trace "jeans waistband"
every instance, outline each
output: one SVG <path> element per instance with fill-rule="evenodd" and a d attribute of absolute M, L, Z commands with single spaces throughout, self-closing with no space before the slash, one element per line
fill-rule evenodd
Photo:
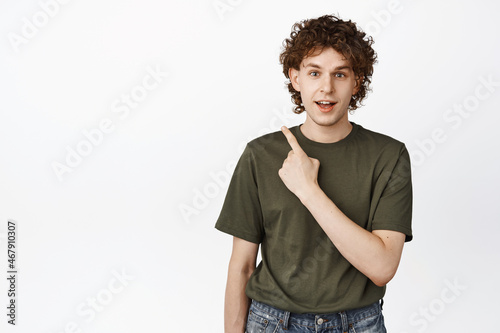
<path fill-rule="evenodd" d="M 378 315 L 382 309 L 383 300 L 378 301 L 370 305 L 364 307 L 331 313 L 308 313 L 302 314 L 285 311 L 255 300 L 252 300 L 252 307 L 278 319 L 285 329 L 287 329 L 291 321 L 302 326 L 314 327 L 317 326 L 342 327 L 346 332 L 349 325 L 353 323 L 364 319 L 371 316 Z"/>

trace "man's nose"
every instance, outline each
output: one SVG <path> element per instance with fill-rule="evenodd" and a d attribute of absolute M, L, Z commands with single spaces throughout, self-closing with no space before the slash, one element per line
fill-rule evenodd
<path fill-rule="evenodd" d="M 334 82 L 332 77 L 330 76 L 324 76 L 322 82 L 321 88 L 321 92 L 326 93 L 330 93 L 334 91 Z"/>

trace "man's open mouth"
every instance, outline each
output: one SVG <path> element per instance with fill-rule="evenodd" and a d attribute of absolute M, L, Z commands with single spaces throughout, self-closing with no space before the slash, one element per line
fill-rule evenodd
<path fill-rule="evenodd" d="M 321 101 L 317 101 L 315 102 L 318 106 L 321 111 L 323 112 L 327 112 L 331 111 L 336 104 L 336 102 L 331 101 L 327 101 L 323 100 Z"/>

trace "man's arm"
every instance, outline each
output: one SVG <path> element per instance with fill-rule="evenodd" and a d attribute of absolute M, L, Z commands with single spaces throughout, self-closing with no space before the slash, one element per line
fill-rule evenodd
<path fill-rule="evenodd" d="M 225 333 L 243 333 L 245 329 L 250 302 L 250 300 L 245 293 L 245 289 L 248 281 L 256 266 L 256 259 L 259 245 L 236 237 L 233 237 L 233 248 L 228 270 L 228 275 L 225 296 L 224 325 L 225 329 Z"/>
<path fill-rule="evenodd" d="M 371 280 L 378 286 L 384 286 L 392 279 L 395 274 L 399 264 L 405 239 L 405 234 L 396 231 L 384 230 L 375 230 L 371 232 L 361 227 L 346 216 L 326 195 L 319 187 L 300 199 L 305 206 L 311 213 L 322 228 L 343 256 L 354 266 Z"/>
<path fill-rule="evenodd" d="M 310 157 L 304 152 L 291 132 L 284 126 L 283 131 L 292 149 L 279 172 L 280 177 L 289 190 L 295 194 L 310 212 L 342 255 L 355 267 L 377 285 L 382 286 L 388 283 L 395 274 L 399 264 L 405 239 L 405 234 L 396 231 L 382 230 L 367 231 L 351 220 L 331 201 L 318 185 L 317 178 L 319 167 L 319 161 Z"/>

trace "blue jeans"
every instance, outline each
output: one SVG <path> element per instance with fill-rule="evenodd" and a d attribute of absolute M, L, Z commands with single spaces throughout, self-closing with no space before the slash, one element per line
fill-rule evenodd
<path fill-rule="evenodd" d="M 291 333 L 306 332 L 329 333 L 386 333 L 382 312 L 381 303 L 377 301 L 371 305 L 361 308 L 334 313 L 320 314 L 300 314 L 292 313 L 278 309 L 262 303 L 252 300 L 249 312 L 245 333 Z"/>

